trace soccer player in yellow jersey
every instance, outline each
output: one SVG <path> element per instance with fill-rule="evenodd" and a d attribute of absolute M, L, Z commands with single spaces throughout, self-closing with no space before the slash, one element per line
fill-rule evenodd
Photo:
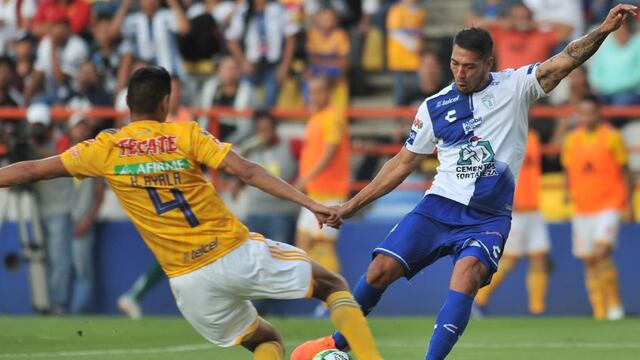
<path fill-rule="evenodd" d="M 25 184 L 40 180 L 66 176 L 85 177 L 104 177 L 169 278 L 179 309 L 192 326 L 206 339 L 222 347 L 241 345 L 253 352 L 256 360 L 279 360 L 284 358 L 283 342 L 274 328 L 259 316 L 249 300 L 257 298 L 292 299 L 312 296 L 326 302 L 331 311 L 331 320 L 347 337 L 358 359 L 374 360 L 381 359 L 366 321 L 343 279 L 310 260 L 302 250 L 289 245 L 272 241 L 249 231 L 223 204 L 211 183 L 204 179 L 200 163 L 235 175 L 245 182 L 275 196 L 297 203 L 313 212 L 320 223 L 339 226 L 340 222 L 334 211 L 313 201 L 257 164 L 249 161 L 231 151 L 231 144 L 220 142 L 193 122 L 181 123 L 164 123 L 168 113 L 172 79 L 165 69 L 158 67 L 144 67 L 135 72 L 129 80 L 127 102 L 131 112 L 132 123 L 119 130 L 102 132 L 93 140 L 79 144 L 60 155 L 41 160 L 22 162 L 0 169 L 0 187 Z"/>

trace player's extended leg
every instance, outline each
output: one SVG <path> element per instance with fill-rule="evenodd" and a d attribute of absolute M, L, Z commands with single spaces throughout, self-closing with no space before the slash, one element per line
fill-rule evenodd
<path fill-rule="evenodd" d="M 377 304 L 388 285 L 404 275 L 408 280 L 421 270 L 439 258 L 448 254 L 451 249 L 446 247 L 450 244 L 448 237 L 449 227 L 417 211 L 412 211 L 405 216 L 389 233 L 386 238 L 373 250 L 374 257 L 368 268 L 367 273 L 360 278 L 354 288 L 354 296 L 361 308 L 360 314 L 368 314 Z M 331 336 L 306 342 L 295 349 L 291 360 L 309 360 L 319 351 L 329 348 L 345 349 L 349 346 L 354 347 L 348 336 L 343 337 L 341 329 Z"/>
<path fill-rule="evenodd" d="M 622 318 L 624 314 L 619 292 L 618 272 L 615 264 L 612 258 L 612 246 L 606 243 L 596 243 L 595 256 L 596 267 L 600 277 L 601 289 L 604 299 L 604 306 L 606 309 L 606 317 L 610 320 L 617 320 Z"/>
<path fill-rule="evenodd" d="M 349 342 L 351 348 L 358 359 L 382 359 L 377 349 L 372 335 L 365 317 L 358 303 L 354 300 L 353 296 L 348 290 L 348 286 L 345 280 L 338 275 L 313 262 L 312 267 L 314 282 L 314 289 L 313 296 L 325 302 L 331 313 L 331 319 L 336 328 L 340 331 Z M 291 360 L 306 359 L 310 355 L 309 360 L 317 353 L 305 354 L 294 351 L 291 356 Z"/>
<path fill-rule="evenodd" d="M 537 315 L 543 314 L 546 308 L 545 303 L 548 281 L 548 269 L 547 252 L 543 253 L 538 253 L 529 255 L 529 266 L 527 276 L 527 285 L 529 300 L 529 310 L 532 314 Z M 504 259 L 501 260 L 501 267 Z M 494 278 L 491 282 L 495 281 L 495 274 Z"/>
<path fill-rule="evenodd" d="M 504 280 L 510 272 L 514 269 L 517 264 L 519 259 L 517 256 L 509 255 L 505 254 L 500 261 L 500 265 L 497 272 L 493 276 L 491 283 L 487 286 L 478 291 L 474 301 L 479 307 L 484 308 L 488 302 L 490 297 L 493 293 Z"/>
<path fill-rule="evenodd" d="M 387 287 L 406 273 L 401 264 L 395 259 L 382 253 L 378 253 L 370 264 L 368 270 L 359 280 L 355 286 L 353 292 L 354 297 L 360 307 L 360 314 L 368 315 L 377 304 Z M 345 350 L 351 346 L 353 348 L 348 336 L 345 336 L 341 329 L 337 328 L 338 330 L 332 335 L 322 338 L 305 342 L 294 350 L 291 357 L 292 360 L 309 360 L 316 354 L 322 350 L 334 348 Z"/>
<path fill-rule="evenodd" d="M 244 336 L 242 340 L 241 345 L 246 348 L 254 354 L 253 358 L 256 360 L 280 360 L 284 359 L 284 347 L 282 339 L 273 326 L 268 322 L 262 318 L 259 317 L 257 321 L 257 325 L 254 331 Z"/>
<path fill-rule="evenodd" d="M 464 331 L 468 323 L 470 315 L 473 299 L 480 288 L 485 282 L 489 274 L 489 269 L 477 258 L 473 256 L 467 256 L 459 259 L 455 264 L 450 283 L 450 288 L 446 300 L 437 317 L 433 333 L 426 356 L 426 360 L 440 360 L 446 357 Z"/>

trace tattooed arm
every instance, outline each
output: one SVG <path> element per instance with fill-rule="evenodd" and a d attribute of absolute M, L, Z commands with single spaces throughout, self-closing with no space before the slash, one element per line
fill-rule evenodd
<path fill-rule="evenodd" d="M 595 53 L 609 34 L 619 28 L 629 16 L 635 16 L 636 7 L 631 5 L 618 5 L 612 9 L 602 24 L 586 35 L 571 42 L 563 51 L 544 62 L 537 69 L 536 76 L 544 91 L 548 92 L 554 89 L 562 79 L 568 75 L 571 71 L 582 64 Z"/>

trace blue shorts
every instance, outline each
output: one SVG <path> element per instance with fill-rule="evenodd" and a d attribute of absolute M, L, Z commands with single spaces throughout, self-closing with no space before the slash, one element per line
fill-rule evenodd
<path fill-rule="evenodd" d="M 410 279 L 425 267 L 445 256 L 452 255 L 454 262 L 468 256 L 473 256 L 483 263 L 489 270 L 491 276 L 496 271 L 510 227 L 511 219 L 509 215 L 495 215 L 473 211 L 470 217 L 468 207 L 444 198 L 428 194 L 419 205 L 402 219 L 391 231 L 386 238 L 373 251 L 373 256 L 379 253 L 392 257 L 401 263 L 405 270 L 405 278 Z M 450 216 L 457 211 L 464 212 L 464 216 Z M 489 276 L 485 285 L 489 283 L 491 277 Z M 437 214 L 444 211 L 449 214 Z M 453 208 L 454 212 L 449 212 Z"/>

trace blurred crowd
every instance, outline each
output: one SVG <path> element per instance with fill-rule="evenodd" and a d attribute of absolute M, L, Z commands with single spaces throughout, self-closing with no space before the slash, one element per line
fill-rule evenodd
<path fill-rule="evenodd" d="M 63 106 L 80 114 L 96 106 L 109 106 L 125 112 L 126 81 L 130 73 L 139 67 L 150 64 L 166 67 L 174 77 L 170 121 L 196 120 L 187 108 L 232 107 L 238 109 L 270 109 L 275 106 L 300 108 L 309 102 L 309 79 L 322 74 L 331 80 L 333 107 L 344 109 L 356 98 L 378 97 L 381 91 L 397 106 L 415 105 L 444 86 L 451 78 L 447 69 L 450 40 L 427 36 L 437 14 L 427 14 L 427 1 L 411 0 L 279 0 L 139 0 L 104 1 L 68 0 L 6 0 L 0 8 L 0 107 L 18 107 L 38 103 Z M 623 0 L 470 0 L 463 26 L 481 26 L 490 30 L 495 39 L 496 69 L 514 68 L 546 59 L 603 19 L 609 8 Z M 640 71 L 636 65 L 640 54 L 640 41 L 634 19 L 609 39 L 587 67 L 577 71 L 548 100 L 553 105 L 572 103 L 586 92 L 595 93 L 608 105 L 640 104 Z M 255 131 L 253 122 L 222 118 L 221 139 L 237 143 L 247 140 Z M 121 126 L 127 119 L 89 119 L 94 130 Z M 378 91 L 369 81 L 371 74 L 390 74 L 389 87 Z M 0 155 L 7 151 L 2 143 Z"/>
<path fill-rule="evenodd" d="M 253 119 L 221 118 L 220 139 L 237 144 L 239 151 L 329 205 L 344 200 L 349 194 L 349 178 L 370 179 L 379 163 L 374 155 L 364 160 L 359 170 L 350 169 L 348 145 L 349 135 L 344 112 L 355 98 L 380 97 L 380 91 L 369 83 L 370 74 L 390 76 L 384 91 L 390 105 L 415 106 L 447 84 L 451 78 L 447 68 L 451 38 L 439 39 L 428 35 L 431 21 L 441 15 L 428 12 L 427 0 L 232 0 L 121 0 L 88 2 L 84 0 L 0 0 L 0 107 L 29 107 L 25 125 L 0 120 L 0 157 L 10 161 L 51 156 L 93 136 L 102 129 L 123 126 L 128 119 L 94 119 L 84 114 L 94 107 L 112 107 L 125 112 L 127 76 L 143 65 L 164 66 L 173 75 L 170 121 L 201 121 L 206 127 L 207 117 L 197 118 L 188 109 L 221 106 L 258 111 Z M 489 29 L 495 39 L 496 71 L 543 61 L 601 21 L 615 3 L 636 1 L 601 0 L 469 0 L 469 10 L 460 26 L 480 26 Z M 48 182 L 35 186 L 42 205 L 41 214 L 45 233 L 61 239 L 47 241 L 51 256 L 60 261 L 50 274 L 55 290 L 51 297 L 54 312 L 81 312 L 90 307 L 94 275 L 88 262 L 94 225 L 105 187 L 100 181 L 77 183 L 65 178 L 58 183 Z M 552 105 L 576 105 L 585 95 L 595 94 L 604 105 L 620 106 L 640 104 L 640 35 L 636 29 L 637 19 L 632 19 L 606 41 L 587 66 L 575 70 L 547 100 Z M 246 216 L 251 228 L 277 240 L 293 241 L 298 209 L 275 203 L 260 192 L 247 194 L 257 205 Z M 275 107 L 308 107 L 317 121 L 310 121 L 303 144 L 279 138 L 277 122 L 267 112 Z M 576 120 L 553 122 L 534 122 L 543 142 L 559 145 Z M 338 270 L 334 253 L 325 250 L 322 239 L 335 238 L 337 234 L 305 234 L 321 240 L 305 240 L 297 245 L 326 257 L 327 267 Z M 64 125 L 52 121 L 50 106 L 64 106 L 74 113 Z M 379 141 L 400 144 L 406 135 L 405 126 L 399 126 L 399 131 Z M 68 299 L 71 272 L 82 281 L 73 301 Z M 561 169 L 558 155 L 545 162 L 545 170 Z M 70 245 L 68 238 L 88 237 L 85 248 Z M 298 239 L 305 236 L 302 215 L 298 219 Z M 234 197 L 243 185 L 231 182 L 229 188 Z M 320 157 L 321 149 L 331 149 L 331 157 Z M 319 138 L 325 142 L 310 144 Z"/>

